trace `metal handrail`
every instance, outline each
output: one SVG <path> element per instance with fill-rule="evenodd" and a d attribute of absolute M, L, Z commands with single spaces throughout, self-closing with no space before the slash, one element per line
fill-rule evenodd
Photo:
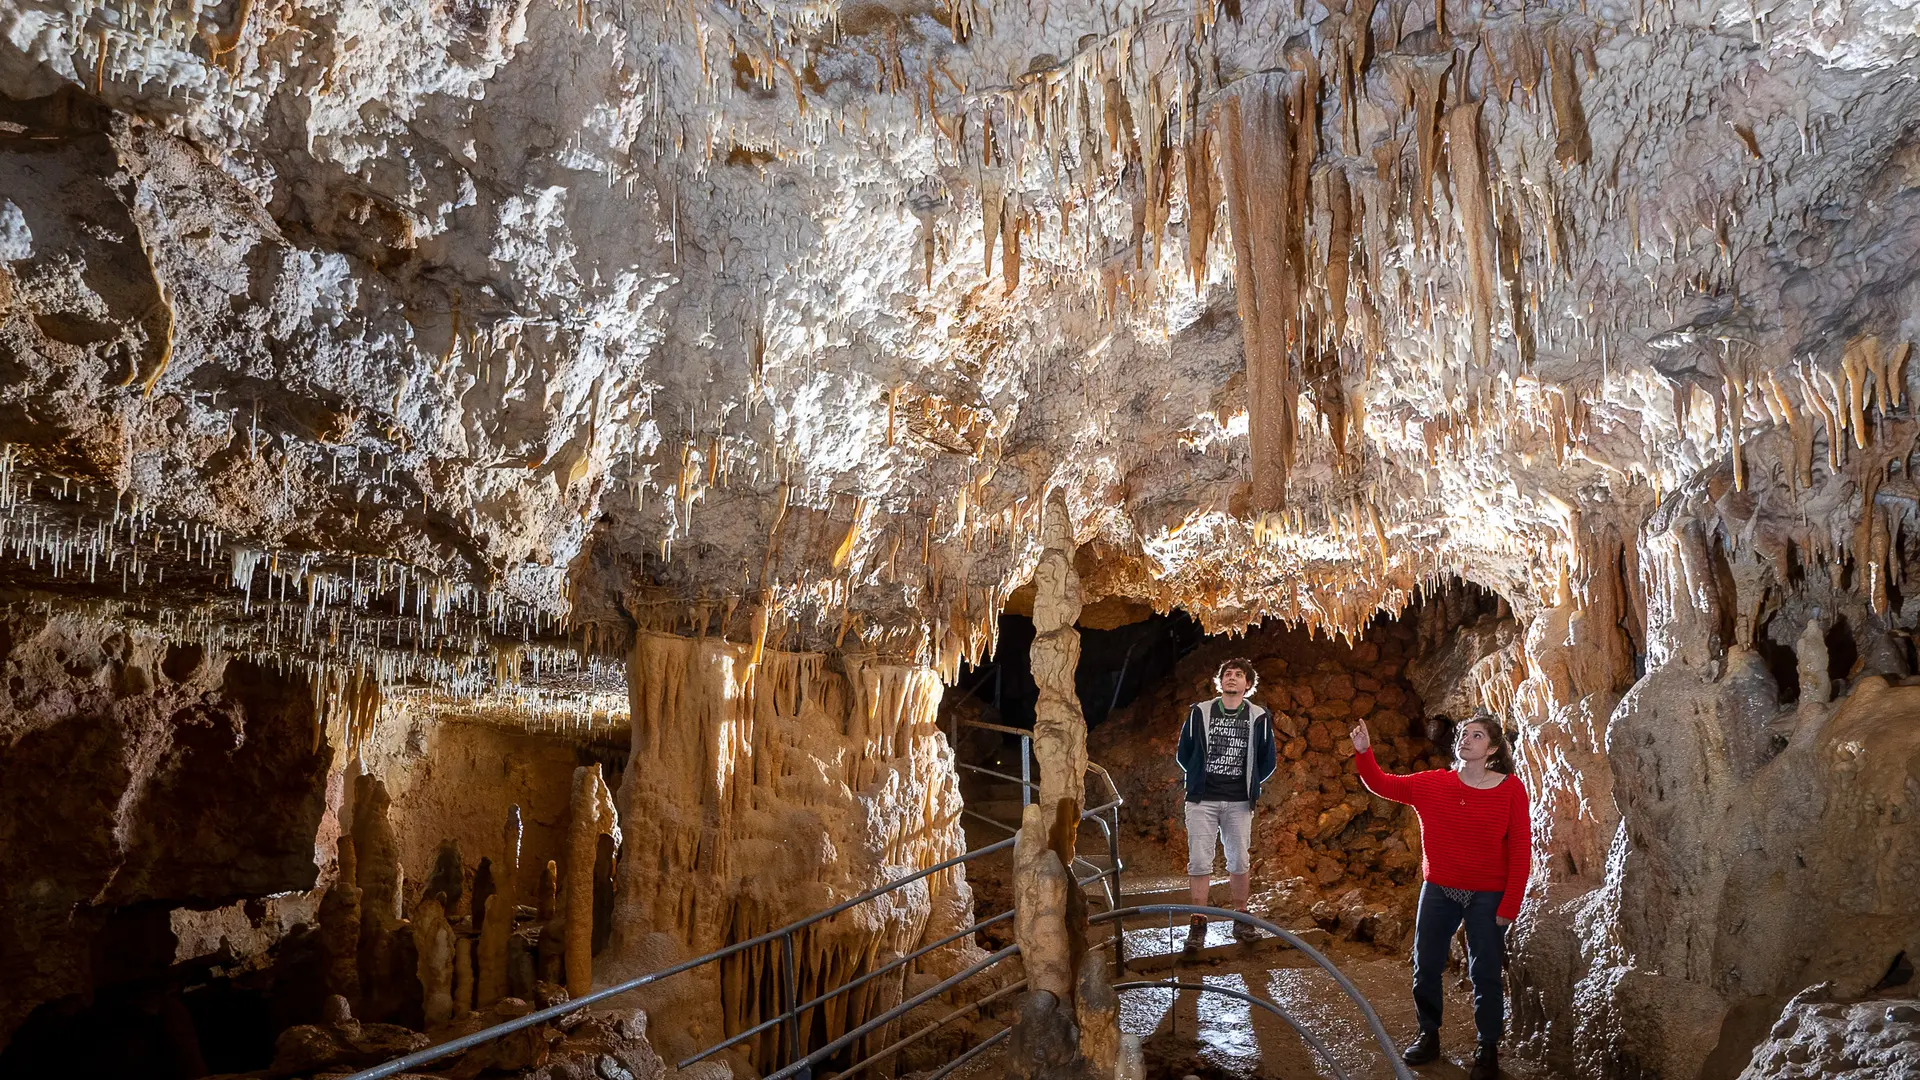
<path fill-rule="evenodd" d="M 1008 1026 L 988 1037 L 928 1076 L 926 1080 L 941 1080 L 987 1050 L 1005 1041 L 1011 1036 L 1012 1027 Z"/>
<path fill-rule="evenodd" d="M 953 1010 L 910 1035 L 906 1036 L 831 1077 L 827 1080 L 843 1080 L 877 1062 L 885 1059 L 949 1023 L 978 1010 L 1002 998 L 1026 988 L 1029 983 L 1025 978 L 998 990 L 976 1001 Z"/>
<path fill-rule="evenodd" d="M 1359 1006 L 1377 1042 L 1384 1052 L 1398 1080 L 1414 1080 L 1374 1009 L 1352 981 L 1321 953 L 1297 935 L 1270 922 L 1244 912 L 1207 906 L 1186 904 L 1148 904 L 1089 915 L 1089 924 L 1119 920 L 1122 927 L 1126 918 L 1155 914 L 1194 914 L 1222 918 L 1256 927 L 1269 933 L 1306 955 L 1331 976 L 1346 995 Z"/>
<path fill-rule="evenodd" d="M 793 965 L 791 938 L 793 933 L 942 870 L 1014 846 L 1014 837 L 972 850 L 870 890 L 787 925 L 669 967 L 637 977 L 422 1050 L 352 1074 L 345 1080 L 379 1080 L 578 1010 L 590 1005 L 776 940 L 782 940 L 787 974 L 783 988 L 792 1001 Z M 782 1012 L 782 1018 L 795 1015 L 790 1007 Z"/>
<path fill-rule="evenodd" d="M 766 1076 L 763 1080 L 783 1080 L 811 1067 L 868 1034 L 979 973 L 1020 952 L 1020 945 L 1014 944 L 990 954 L 986 958 L 905 1001 L 775 1072 Z"/>
<path fill-rule="evenodd" d="M 1252 994 L 1227 987 L 1204 983 L 1184 983 L 1174 979 L 1162 980 L 1141 980 L 1127 981 L 1113 984 L 1112 989 L 1116 991 L 1151 988 L 1213 993 L 1235 998 L 1269 1011 L 1291 1027 L 1330 1066 L 1338 1080 L 1351 1080 L 1343 1066 L 1334 1059 L 1322 1041 L 1285 1009 L 1274 1002 L 1259 998 Z"/>
<path fill-rule="evenodd" d="M 795 1007 L 793 1011 L 796 1021 L 802 1013 L 944 946 L 987 927 L 1015 917 L 1014 912 L 1011 910 L 976 923 L 911 953 L 905 955 Z M 675 1068 L 683 1069 L 784 1021 L 787 1016 L 783 1013 L 774 1016 L 753 1027 L 737 1033 L 726 1040 L 679 1062 Z"/>
<path fill-rule="evenodd" d="M 591 1005 L 776 940 L 782 945 L 782 994 L 786 1004 L 781 1013 L 679 1064 L 682 1068 L 783 1023 L 790 1065 L 765 1080 L 778 1080 L 840 1048 L 1019 950 L 1013 945 L 874 1019 L 802 1059 L 798 1046 L 798 1018 L 804 1011 L 979 929 L 1013 916 L 1010 911 L 981 922 L 804 1003 L 797 1004 L 793 933 L 943 870 L 1014 846 L 1016 837 L 1009 837 L 925 868 L 865 892 L 782 927 L 671 966 L 624 981 L 354 1073 L 345 1080 L 380 1080 L 560 1017 Z M 1083 888 L 1095 882 L 1105 882 L 1109 910 L 1101 918 L 1113 916 L 1123 865 L 1116 846 L 1120 806 L 1125 803 L 1107 770 L 1089 761 L 1087 770 L 1101 775 L 1113 796 L 1108 802 L 1084 810 L 1080 820 L 1094 819 L 1107 840 L 1111 867 L 1077 883 Z M 1031 733 L 967 720 L 968 724 L 1022 735 L 1024 767 Z M 1124 969 L 1123 934 L 1114 933 L 1115 971 Z M 962 1061 L 1006 1036 L 1004 1031 L 961 1057 Z M 1023 798 L 1035 785 L 1029 779 L 1005 777 L 1023 786 Z M 903 1046 L 934 1029 L 929 1027 L 896 1045 Z M 1101 815 L 1112 814 L 1112 829 Z"/>

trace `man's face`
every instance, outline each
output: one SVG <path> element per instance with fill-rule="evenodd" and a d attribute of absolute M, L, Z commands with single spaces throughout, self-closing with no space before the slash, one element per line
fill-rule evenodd
<path fill-rule="evenodd" d="M 1248 689 L 1249 681 L 1247 675 L 1237 667 L 1231 667 L 1224 670 L 1220 676 L 1220 686 L 1223 694 L 1234 695 L 1244 695 Z"/>

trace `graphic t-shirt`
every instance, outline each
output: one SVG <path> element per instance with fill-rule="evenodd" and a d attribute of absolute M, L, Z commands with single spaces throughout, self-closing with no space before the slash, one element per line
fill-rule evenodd
<path fill-rule="evenodd" d="M 1201 801 L 1232 801 L 1243 802 L 1247 800 L 1248 705 L 1244 700 L 1238 709 L 1228 710 L 1216 702 L 1206 736 L 1207 762 Z"/>

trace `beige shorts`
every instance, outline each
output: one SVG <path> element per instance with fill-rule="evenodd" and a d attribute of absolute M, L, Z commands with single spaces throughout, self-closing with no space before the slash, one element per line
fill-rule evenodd
<path fill-rule="evenodd" d="M 1217 842 L 1225 848 L 1228 874 L 1239 875 L 1248 873 L 1248 860 L 1251 832 L 1252 807 L 1244 801 L 1228 802 L 1189 802 L 1185 804 L 1185 818 L 1189 849 L 1188 876 L 1212 876 Z"/>

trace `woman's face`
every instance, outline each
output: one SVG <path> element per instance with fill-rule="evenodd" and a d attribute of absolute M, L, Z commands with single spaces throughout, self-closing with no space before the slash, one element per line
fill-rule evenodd
<path fill-rule="evenodd" d="M 1483 725 L 1472 723 L 1462 726 L 1458 731 L 1455 742 L 1455 755 L 1461 762 L 1485 762 L 1491 751 L 1491 740 Z"/>

